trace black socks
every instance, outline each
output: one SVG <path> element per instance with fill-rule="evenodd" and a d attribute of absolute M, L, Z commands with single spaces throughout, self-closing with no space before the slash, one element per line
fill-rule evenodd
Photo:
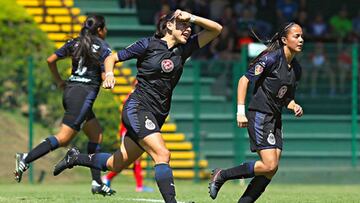
<path fill-rule="evenodd" d="M 42 142 L 29 152 L 25 160 L 26 163 L 30 163 L 45 155 L 51 151 L 52 151 L 58 148 L 59 147 L 59 143 L 55 136 L 49 136 L 49 137 L 42 141 Z"/>
<path fill-rule="evenodd" d="M 242 196 L 239 200 L 238 203 L 251 203 L 255 202 L 264 191 L 268 184 L 270 183 L 271 179 L 269 179 L 264 176 L 255 176 L 251 181 L 248 186 L 246 190 Z"/>
<path fill-rule="evenodd" d="M 162 196 L 166 203 L 175 203 L 177 202 L 175 198 L 176 195 L 175 190 L 175 186 L 174 184 L 172 170 L 168 164 L 164 163 L 160 164 L 156 164 L 155 167 L 155 179 L 157 183 L 159 189 L 162 195 Z"/>

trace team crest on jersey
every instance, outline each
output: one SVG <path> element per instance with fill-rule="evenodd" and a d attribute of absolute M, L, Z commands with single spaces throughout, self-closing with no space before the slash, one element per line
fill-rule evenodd
<path fill-rule="evenodd" d="M 268 134 L 267 142 L 271 145 L 275 145 L 276 144 L 276 140 L 274 135 L 271 131 L 269 135 Z"/>
<path fill-rule="evenodd" d="M 162 70 L 167 73 L 172 71 L 174 69 L 174 65 L 173 61 L 172 61 L 169 59 L 164 59 L 161 63 Z"/>
<path fill-rule="evenodd" d="M 263 71 L 263 66 L 259 64 L 257 66 L 256 64 L 255 71 L 255 75 L 258 75 L 262 73 Z"/>
<path fill-rule="evenodd" d="M 155 125 L 153 122 L 154 121 L 149 120 L 151 119 L 146 118 L 145 123 L 145 127 L 149 130 L 154 130 L 156 126 Z"/>
<path fill-rule="evenodd" d="M 286 93 L 288 88 L 287 89 L 287 85 L 286 87 L 285 85 L 281 87 L 278 92 L 277 97 L 281 99 L 282 98 L 283 98 Z"/>

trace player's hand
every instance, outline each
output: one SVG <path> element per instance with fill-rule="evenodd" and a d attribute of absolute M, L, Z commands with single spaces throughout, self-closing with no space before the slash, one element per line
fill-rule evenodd
<path fill-rule="evenodd" d="M 294 109 L 294 113 L 296 117 L 301 117 L 303 114 L 303 110 L 301 106 L 297 104 L 295 104 Z"/>
<path fill-rule="evenodd" d="M 61 89 L 59 90 L 64 90 L 66 85 L 66 82 L 63 80 L 59 80 L 58 82 L 57 80 L 56 86 L 57 84 L 57 88 Z"/>
<path fill-rule="evenodd" d="M 177 9 L 174 14 L 174 15 L 176 19 L 176 20 L 180 21 L 187 22 L 190 20 L 191 16 L 191 14 L 185 11 L 184 11 Z"/>
<path fill-rule="evenodd" d="M 114 88 L 115 84 L 115 79 L 113 75 L 108 75 L 103 82 L 103 88 L 107 89 L 111 89 Z"/>
<path fill-rule="evenodd" d="M 238 127 L 242 128 L 246 128 L 248 125 L 248 120 L 245 115 L 237 114 L 237 121 Z"/>

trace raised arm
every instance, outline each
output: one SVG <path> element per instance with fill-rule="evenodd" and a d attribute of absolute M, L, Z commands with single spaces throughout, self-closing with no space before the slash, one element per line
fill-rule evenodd
<path fill-rule="evenodd" d="M 205 29 L 198 34 L 198 40 L 199 46 L 200 48 L 206 45 L 207 44 L 219 35 L 222 30 L 222 26 L 218 23 L 214 21 L 198 16 L 196 16 L 187 12 L 179 10 L 177 10 L 175 14 L 178 20 L 187 21 L 191 23 L 193 23 Z"/>

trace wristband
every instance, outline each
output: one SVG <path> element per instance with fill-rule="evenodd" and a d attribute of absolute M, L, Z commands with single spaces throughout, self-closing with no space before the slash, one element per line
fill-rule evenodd
<path fill-rule="evenodd" d="M 245 105 L 243 104 L 238 104 L 237 107 L 237 115 L 240 115 L 245 116 Z"/>
<path fill-rule="evenodd" d="M 105 77 L 112 76 L 114 76 L 114 73 L 112 72 L 107 72 L 105 75 Z"/>
<path fill-rule="evenodd" d="M 194 23 L 196 19 L 197 18 L 193 15 L 192 14 L 189 20 L 190 23 Z"/>

